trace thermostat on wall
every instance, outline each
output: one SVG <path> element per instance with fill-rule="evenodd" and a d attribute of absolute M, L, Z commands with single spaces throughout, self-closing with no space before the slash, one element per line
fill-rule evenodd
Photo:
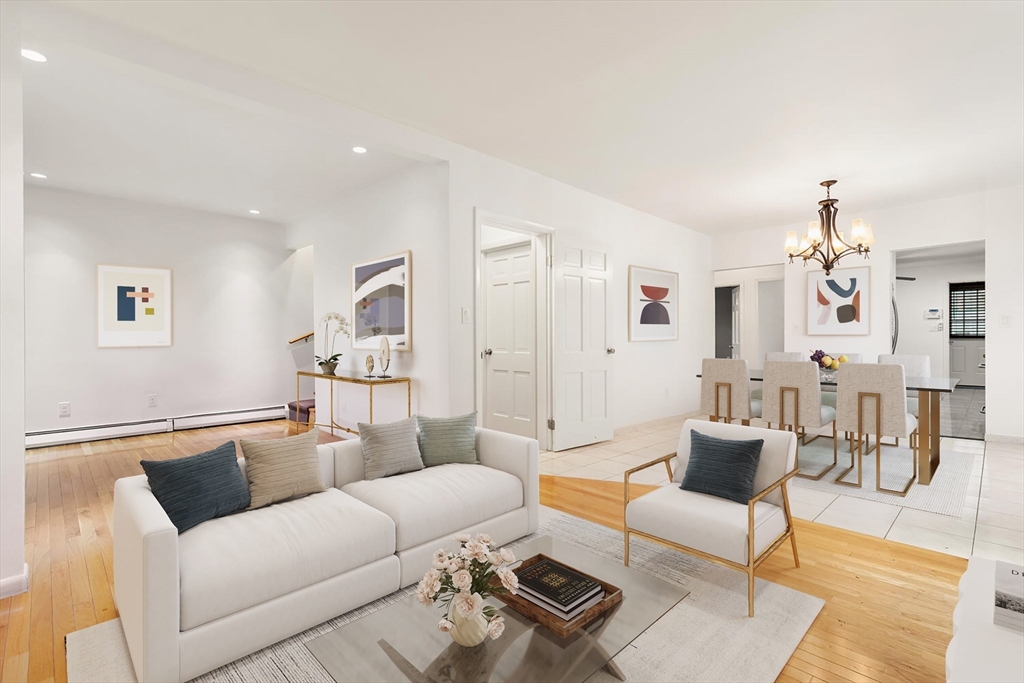
<path fill-rule="evenodd" d="M 942 319 L 941 309 L 937 308 L 931 308 L 926 310 L 925 319 Z"/>

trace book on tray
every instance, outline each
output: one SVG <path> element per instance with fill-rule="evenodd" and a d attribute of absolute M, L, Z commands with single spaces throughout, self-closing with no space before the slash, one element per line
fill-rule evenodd
<path fill-rule="evenodd" d="M 604 597 L 604 591 L 601 584 L 547 558 L 518 571 L 519 588 L 518 592 L 527 600 L 542 607 L 565 620 L 571 620 Z"/>
<path fill-rule="evenodd" d="M 996 566 L 994 606 L 994 624 L 1024 632 L 1024 567 L 997 561 Z"/>

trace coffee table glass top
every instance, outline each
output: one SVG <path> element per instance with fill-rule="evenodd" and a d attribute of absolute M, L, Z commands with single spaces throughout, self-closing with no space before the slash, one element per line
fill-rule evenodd
<path fill-rule="evenodd" d="M 689 594 L 689 590 L 552 538 L 544 536 L 514 548 L 518 560 L 542 553 L 621 588 L 624 596 L 621 603 L 564 640 L 491 597 L 488 602 L 498 607 L 505 620 L 505 632 L 498 640 L 488 640 L 474 648 L 464 648 L 436 628 L 443 615 L 439 607 L 420 605 L 412 596 L 306 643 L 307 648 L 338 683 L 374 682 L 419 683 L 440 683 L 451 681 L 512 682 L 552 681 L 581 682 L 609 663 L 612 658 Z"/>

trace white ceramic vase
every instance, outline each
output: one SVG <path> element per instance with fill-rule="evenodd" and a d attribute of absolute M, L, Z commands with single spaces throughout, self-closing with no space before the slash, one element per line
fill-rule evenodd
<path fill-rule="evenodd" d="M 488 622 L 482 614 L 469 618 L 462 617 L 457 611 L 452 610 L 451 620 L 454 625 L 450 632 L 452 639 L 457 643 L 465 647 L 475 647 L 484 641 L 488 634 L 487 630 Z"/>

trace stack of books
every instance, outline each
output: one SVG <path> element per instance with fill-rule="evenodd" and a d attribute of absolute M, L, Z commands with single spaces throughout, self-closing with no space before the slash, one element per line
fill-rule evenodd
<path fill-rule="evenodd" d="M 518 595 L 564 620 L 569 621 L 580 615 L 590 607 L 600 602 L 605 596 L 605 592 L 601 584 L 562 565 L 545 558 L 518 571 L 517 575 L 519 582 Z"/>

